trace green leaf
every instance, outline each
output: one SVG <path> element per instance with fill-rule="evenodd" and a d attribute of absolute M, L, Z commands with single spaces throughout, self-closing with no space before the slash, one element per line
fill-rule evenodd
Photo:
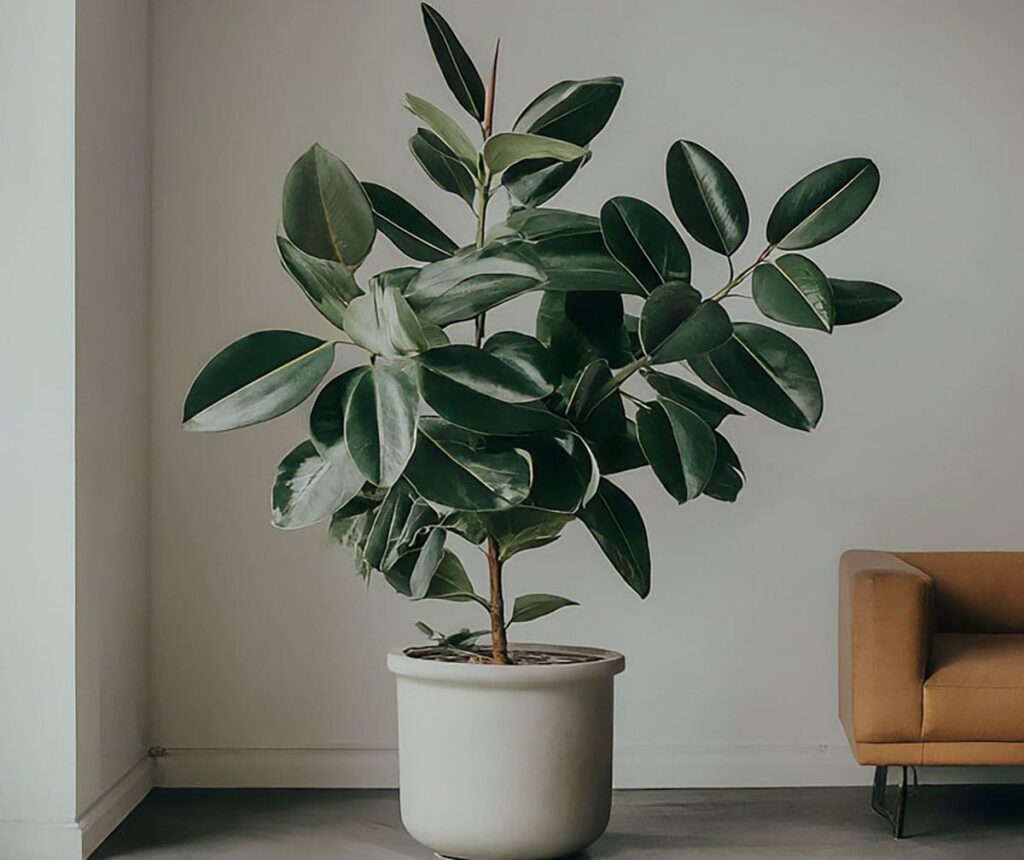
<path fill-rule="evenodd" d="M 605 127 L 619 99 L 623 85 L 623 78 L 610 76 L 579 81 L 567 80 L 553 85 L 532 101 L 523 111 L 514 124 L 513 131 L 541 135 L 585 146 Z"/>
<path fill-rule="evenodd" d="M 548 511 L 522 505 L 503 511 L 479 514 L 486 524 L 486 528 L 497 544 L 499 560 L 506 561 L 520 552 L 544 546 L 556 540 L 565 526 L 574 518 L 570 515 L 553 513 Z"/>
<path fill-rule="evenodd" d="M 470 319 L 515 296 L 540 287 L 544 282 L 544 275 L 532 264 L 507 245 L 493 245 L 482 248 L 460 251 L 451 258 L 427 265 L 410 281 L 405 294 L 410 305 L 423 321 L 443 325 Z"/>
<path fill-rule="evenodd" d="M 283 266 L 318 311 L 339 329 L 343 327 L 345 307 L 350 300 L 363 293 L 348 270 L 339 263 L 310 256 L 302 251 L 284 236 L 277 236 L 277 242 Z"/>
<path fill-rule="evenodd" d="M 647 292 L 670 281 L 689 282 L 691 273 L 690 254 L 679 234 L 665 216 L 650 204 L 636 198 L 619 196 L 608 200 L 601 209 L 601 232 L 609 253 L 633 275 Z"/>
<path fill-rule="evenodd" d="M 274 526 L 284 529 L 296 529 L 311 525 L 327 518 L 357 495 L 363 486 L 363 477 L 351 462 L 332 462 L 322 457 L 308 439 L 291 451 L 279 465 L 272 493 L 272 521 Z"/>
<path fill-rule="evenodd" d="M 728 340 L 732 331 L 732 323 L 719 301 L 702 301 L 699 293 L 687 284 L 669 283 L 656 288 L 645 302 L 640 320 L 639 335 L 644 350 L 656 364 L 683 360 L 705 353 Z"/>
<path fill-rule="evenodd" d="M 575 601 L 566 598 L 549 594 L 536 593 L 518 596 L 514 603 L 512 616 L 508 624 L 521 623 L 538 619 L 565 607 L 580 605 Z"/>
<path fill-rule="evenodd" d="M 337 461 L 349 460 L 350 454 L 345 439 L 344 422 L 354 391 L 363 377 L 371 375 L 371 367 L 361 366 L 346 371 L 333 379 L 320 391 L 310 412 L 309 425 L 311 439 L 318 450 L 326 459 Z"/>
<path fill-rule="evenodd" d="M 601 233 L 599 220 L 591 215 L 552 208 L 524 208 L 511 211 L 506 220 L 506 225 L 517 235 L 531 242 L 554 238 L 563 238 L 571 236 L 585 236 L 601 242 Z"/>
<path fill-rule="evenodd" d="M 785 250 L 797 250 L 813 247 L 831 239 L 853 224 L 869 206 L 878 191 L 880 177 L 876 165 L 867 158 L 848 158 L 825 166 L 804 177 L 784 193 L 773 209 L 769 218 L 766 232 L 769 243 Z"/>
<path fill-rule="evenodd" d="M 452 551 L 445 549 L 426 596 L 432 599 L 442 599 L 460 602 L 472 600 L 480 601 L 460 560 Z"/>
<path fill-rule="evenodd" d="M 572 514 L 588 503 L 595 493 L 600 472 L 594 455 L 582 436 L 572 433 L 564 432 L 555 434 L 526 437 L 509 440 L 510 444 L 520 448 L 529 454 L 533 467 L 533 481 L 530 493 L 523 505 L 554 513 Z"/>
<path fill-rule="evenodd" d="M 430 586 L 444 556 L 444 548 L 446 533 L 443 528 L 435 528 L 430 533 L 418 556 L 410 576 L 410 596 L 414 599 L 420 599 L 427 596 Z"/>
<path fill-rule="evenodd" d="M 524 500 L 529 492 L 531 480 L 531 464 L 527 454 L 514 450 L 495 452 L 487 451 L 485 438 L 461 429 L 443 420 L 428 417 L 421 419 L 416 447 L 406 471 L 406 477 L 421 496 L 442 505 L 461 510 L 497 510 L 515 506 Z"/>
<path fill-rule="evenodd" d="M 569 182 L 590 159 L 591 154 L 589 150 L 585 156 L 566 162 L 549 159 L 528 159 L 520 162 L 507 169 L 502 175 L 502 183 L 515 203 L 525 207 L 541 206 L 549 200 Z"/>
<path fill-rule="evenodd" d="M 456 510 L 448 513 L 443 517 L 440 526 L 446 530 L 455 533 L 468 542 L 477 546 L 483 543 L 487 535 L 482 521 L 479 514 L 473 512 Z"/>
<path fill-rule="evenodd" d="M 428 125 L 437 135 L 466 165 L 470 171 L 475 171 L 477 163 L 477 152 L 469 137 L 453 118 L 430 102 L 406 92 L 406 106 L 408 110 Z"/>
<path fill-rule="evenodd" d="M 362 549 L 362 559 L 370 568 L 386 571 L 395 566 L 403 556 L 416 553 L 422 545 L 424 537 L 439 520 L 437 513 L 424 501 L 414 496 L 407 482 L 401 480 L 390 488 L 380 505 L 372 512 L 370 522 Z"/>
<path fill-rule="evenodd" d="M 685 380 L 657 371 L 646 369 L 641 372 L 645 379 L 661 399 L 673 402 L 685 407 L 696 413 L 712 428 L 717 428 L 726 417 L 741 414 L 738 410 L 713 395 Z"/>
<path fill-rule="evenodd" d="M 196 431 L 219 431 L 237 428 L 268 420 L 287 412 L 310 395 L 330 368 L 334 358 L 334 345 L 315 337 L 288 331 L 271 330 L 253 333 L 229 345 L 210 360 L 193 382 L 185 401 L 183 419 L 185 429 Z"/>
<path fill-rule="evenodd" d="M 689 233 L 704 246 L 720 254 L 730 256 L 739 248 L 748 233 L 749 217 L 746 201 L 733 175 L 717 157 L 696 143 L 680 140 L 673 144 L 668 153 L 666 165 L 667 181 L 672 205 L 678 218 Z"/>
<path fill-rule="evenodd" d="M 610 382 L 612 375 L 607 361 L 602 359 L 593 362 L 585 367 L 573 383 L 566 407 L 565 414 L 577 427 L 582 429 L 590 418 L 609 402 L 618 402 L 617 396 L 612 392 L 605 391 L 605 386 Z M 624 413 L 620 428 L 617 421 L 615 430 L 624 429 Z"/>
<path fill-rule="evenodd" d="M 371 183 L 362 183 L 372 207 L 377 228 L 389 238 L 398 249 L 413 259 L 425 262 L 432 262 L 450 257 L 457 249 L 457 244 L 410 203 L 396 193 L 385 187 Z"/>
<path fill-rule="evenodd" d="M 640 444 L 657 477 L 668 492 L 680 503 L 696 498 L 704 489 L 710 478 L 716 462 L 716 444 L 714 432 L 696 413 L 674 402 L 666 400 L 652 403 L 639 410 L 636 417 Z"/>
<path fill-rule="evenodd" d="M 344 330 L 354 342 L 376 355 L 394 357 L 420 352 L 428 348 L 427 339 L 419 320 L 400 291 L 394 287 L 383 287 L 376 278 L 371 278 L 367 294 L 351 301 L 347 309 L 344 322 Z"/>
<path fill-rule="evenodd" d="M 650 592 L 651 566 L 647 534 L 642 518 L 635 505 L 623 491 L 606 479 L 602 478 L 596 496 L 581 513 L 580 517 L 607 557 L 628 585 L 643 599 Z"/>
<path fill-rule="evenodd" d="M 414 157 L 431 180 L 441 189 L 460 196 L 468 205 L 472 207 L 476 192 L 475 179 L 466 166 L 451 149 L 438 136 L 428 129 L 418 129 L 416 133 L 409 141 L 410 149 Z"/>
<path fill-rule="evenodd" d="M 503 331 L 494 334 L 487 338 L 483 346 L 484 351 L 513 369 L 530 381 L 535 390 L 545 390 L 545 396 L 553 391 L 560 379 L 560 375 L 552 357 L 547 348 L 537 339 L 529 335 L 513 331 Z"/>
<path fill-rule="evenodd" d="M 457 344 L 429 350 L 420 356 L 419 361 L 428 371 L 445 377 L 476 392 L 507 403 L 525 403 L 541 399 L 552 392 L 553 386 L 544 380 L 539 372 L 529 375 L 522 373 L 515 367 L 502 361 L 486 350 L 463 344 Z"/>
<path fill-rule="evenodd" d="M 623 302 L 619 294 L 608 292 L 561 292 L 549 291 L 544 294 L 538 310 L 536 325 L 537 335 L 547 347 L 561 373 L 567 377 L 575 376 L 582 367 L 598 359 L 606 359 L 611 366 L 620 366 L 632 359 L 624 326 Z"/>
<path fill-rule="evenodd" d="M 485 89 L 481 78 L 472 61 L 447 22 L 436 10 L 424 2 L 421 7 L 425 26 L 433 53 L 449 88 L 463 108 L 477 120 L 482 120 L 484 116 Z"/>
<path fill-rule="evenodd" d="M 689 364 L 701 379 L 713 388 L 747 405 L 785 426 L 806 431 L 815 428 L 821 416 L 823 407 L 821 386 L 811 361 L 797 343 L 779 331 L 754 323 L 735 323 L 731 340 L 709 353 L 689 360 Z"/>
<path fill-rule="evenodd" d="M 291 166 L 285 181 L 283 197 L 283 225 L 288 238 L 301 250 L 315 257 L 336 260 L 351 270 L 358 266 L 369 253 L 375 237 L 373 216 L 368 199 L 359 182 L 343 162 L 318 144 L 314 145 Z"/>
<path fill-rule="evenodd" d="M 416 441 L 419 399 L 416 365 L 408 359 L 391 359 L 379 357 L 366 374 L 362 374 L 353 387 L 344 416 L 345 443 L 352 457 L 367 480 L 375 484 L 389 486 L 398 480 L 410 458 Z"/>
<path fill-rule="evenodd" d="M 771 262 L 758 265 L 754 271 L 752 281 L 753 298 L 759 309 L 770 319 L 797 326 L 828 332 L 832 331 L 835 313 L 832 290 L 827 278 L 811 260 L 799 254 L 787 254 Z"/>
<path fill-rule="evenodd" d="M 715 466 L 711 476 L 704 490 L 704 494 L 719 501 L 731 502 L 735 501 L 745 482 L 744 474 L 738 457 L 729 442 L 720 434 L 715 432 L 717 451 Z"/>
<path fill-rule="evenodd" d="M 892 309 L 902 301 L 900 294 L 890 288 L 874 282 L 836 279 L 829 279 L 835 304 L 835 325 L 849 325 L 872 319 Z"/>
<path fill-rule="evenodd" d="M 395 288 L 404 295 L 405 291 L 412 279 L 419 272 L 421 267 L 413 266 L 404 266 L 390 269 L 384 270 L 376 274 L 373 279 L 381 288 L 385 289 Z"/>
<path fill-rule="evenodd" d="M 516 163 L 529 159 L 548 158 L 566 162 L 583 157 L 587 151 L 574 144 L 544 136 L 513 132 L 506 132 L 493 135 L 485 141 L 483 148 L 483 160 L 493 175 L 497 175 Z"/>
<path fill-rule="evenodd" d="M 635 422 L 627 419 L 625 431 L 610 435 L 602 435 L 597 438 L 588 439 L 588 443 L 593 451 L 598 462 L 601 475 L 609 475 L 629 471 L 649 464 L 638 441 Z"/>

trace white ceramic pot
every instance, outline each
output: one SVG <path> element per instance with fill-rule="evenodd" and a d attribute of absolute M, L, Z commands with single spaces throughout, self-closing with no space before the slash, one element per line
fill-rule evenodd
<path fill-rule="evenodd" d="M 611 804 L 614 676 L 625 669 L 623 655 L 596 649 L 522 644 L 509 647 L 589 657 L 589 662 L 541 665 L 500 666 L 437 662 L 391 652 L 387 666 L 397 677 L 401 813 L 404 826 L 415 839 L 441 856 L 461 860 L 550 860 L 582 850 L 596 840 L 607 827 Z"/>

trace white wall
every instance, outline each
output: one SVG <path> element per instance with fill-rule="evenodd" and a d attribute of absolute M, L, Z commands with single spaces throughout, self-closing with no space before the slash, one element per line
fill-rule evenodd
<path fill-rule="evenodd" d="M 76 500 L 78 753 L 77 806 L 79 817 L 100 814 L 97 804 L 118 806 L 143 791 L 148 773 L 148 725 L 149 577 L 148 569 L 149 431 L 149 301 L 148 278 L 149 214 L 149 13 L 147 0 L 80 0 L 78 5 L 76 83 L 76 206 L 77 451 Z"/>
<path fill-rule="evenodd" d="M 15 852 L 40 839 L 58 850 L 76 840 L 71 824 L 75 817 L 75 602 L 74 407 L 75 402 L 74 231 L 74 71 L 75 3 L 71 0 L 36 3 L 0 0 L 0 237 L 4 273 L 0 290 L 0 348 L 3 443 L 0 447 L 0 471 L 4 482 L 0 511 L 0 856 L 30 856 Z"/>
<path fill-rule="evenodd" d="M 732 507 L 701 499 L 678 510 L 648 473 L 623 481 L 645 510 L 655 566 L 653 595 L 641 603 L 618 580 L 583 529 L 575 528 L 554 547 L 521 557 L 509 567 L 509 588 L 567 593 L 584 605 L 533 625 L 531 639 L 606 645 L 629 655 L 619 690 L 619 781 L 631 785 L 807 783 L 866 779 L 851 765 L 835 712 L 835 565 L 843 547 L 994 548 L 1019 546 L 1024 487 L 1014 466 L 1020 449 L 1024 376 L 1018 324 L 1024 305 L 1015 263 L 1024 175 L 1020 160 L 1023 6 L 1014 2 L 779 0 L 449 2 L 439 3 L 482 66 L 498 33 L 504 40 L 497 123 L 507 126 L 527 99 L 560 78 L 621 73 L 627 82 L 617 116 L 595 143 L 595 160 L 555 203 L 592 212 L 611 194 L 634 193 L 667 208 L 663 154 L 676 137 L 695 138 L 719 154 L 739 176 L 756 219 L 741 261 L 757 253 L 766 215 L 778 194 L 806 171 L 839 157 L 864 153 L 880 164 L 883 190 L 862 224 L 812 256 L 832 275 L 881 280 L 905 294 L 904 306 L 880 321 L 827 336 L 799 331 L 824 380 L 827 406 L 820 430 L 806 437 L 751 415 L 730 430 L 750 483 Z M 421 617 L 438 626 L 472 623 L 471 608 L 404 603 L 378 581 L 368 591 L 321 529 L 281 534 L 269 526 L 268 497 L 275 464 L 305 432 L 303 410 L 263 426 L 219 436 L 187 435 L 179 427 L 181 403 L 192 377 L 215 350 L 253 329 L 328 330 L 278 266 L 274 244 L 282 181 L 289 164 L 315 139 L 336 152 L 363 178 L 386 182 L 408 196 L 457 236 L 470 238 L 469 213 L 429 185 L 405 149 L 415 124 L 400 105 L 407 88 L 458 112 L 434 67 L 414 1 L 155 0 L 154 8 L 153 607 L 154 739 L 175 751 L 161 766 L 167 782 L 386 783 L 393 779 L 394 707 L 383 652 L 415 640 L 412 622 Z M 716 288 L 725 277 L 720 261 L 695 249 L 698 283 Z M 366 271 L 397 263 L 399 258 L 382 237 Z M 530 324 L 528 301 L 503 314 L 506 323 Z"/>

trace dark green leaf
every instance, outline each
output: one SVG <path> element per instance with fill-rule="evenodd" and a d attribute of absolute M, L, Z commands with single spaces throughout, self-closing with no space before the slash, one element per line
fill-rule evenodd
<path fill-rule="evenodd" d="M 681 237 L 665 216 L 645 201 L 636 198 L 619 196 L 608 200 L 601 209 L 601 229 L 605 245 L 612 256 L 629 271 L 648 292 L 669 281 L 689 282 L 691 271 L 690 255 Z"/>
<path fill-rule="evenodd" d="M 536 328 L 538 336 L 548 348 L 562 374 L 570 378 L 587 364 L 601 358 L 606 359 L 611 366 L 620 366 L 631 359 L 628 341 L 624 327 L 623 301 L 620 295 L 610 292 L 550 292 L 545 293 L 538 310 Z"/>
<path fill-rule="evenodd" d="M 376 355 L 395 357 L 420 352 L 428 348 L 428 341 L 419 320 L 400 291 L 394 287 L 383 287 L 376 278 L 371 278 L 367 294 L 351 301 L 345 315 L 344 330 L 354 342 Z"/>
<path fill-rule="evenodd" d="M 461 251 L 451 258 L 427 265 L 411 280 L 406 290 L 406 299 L 423 321 L 443 325 L 472 318 L 517 295 L 541 287 L 544 282 L 544 275 L 508 245 L 493 245 L 482 248 Z"/>
<path fill-rule="evenodd" d="M 411 266 L 405 266 L 381 271 L 375 275 L 373 279 L 381 288 L 385 289 L 395 288 L 400 292 L 404 293 L 412 279 L 419 272 L 421 267 Z"/>
<path fill-rule="evenodd" d="M 506 561 L 520 552 L 544 546 L 556 540 L 565 526 L 574 518 L 570 515 L 555 513 L 521 505 L 508 510 L 481 514 L 489 534 L 493 537 L 498 547 L 499 560 Z"/>
<path fill-rule="evenodd" d="M 747 405 L 779 423 L 801 430 L 812 430 L 820 419 L 823 407 L 821 386 L 812 363 L 800 346 L 781 332 L 756 323 L 735 323 L 732 338 L 714 351 L 690 360 L 689 364 L 702 380 L 715 389 Z"/>
<path fill-rule="evenodd" d="M 580 517 L 598 543 L 602 550 L 625 581 L 642 598 L 647 596 L 650 590 L 651 564 L 646 530 L 640 514 L 635 505 L 623 491 L 606 479 L 601 479 L 596 496 L 581 513 Z"/>
<path fill-rule="evenodd" d="M 645 351 L 656 364 L 684 360 L 711 350 L 728 340 L 732 331 L 731 321 L 718 301 L 702 301 L 699 293 L 687 284 L 669 283 L 656 288 L 645 302 L 640 320 L 639 337 Z"/>
<path fill-rule="evenodd" d="M 475 179 L 461 160 L 438 136 L 428 129 L 419 129 L 409 142 L 410 149 L 414 157 L 433 182 L 441 189 L 460 196 L 468 205 L 472 206 L 476 192 Z"/>
<path fill-rule="evenodd" d="M 429 350 L 419 357 L 420 364 L 428 371 L 447 378 L 480 394 L 508 403 L 525 403 L 541 399 L 552 392 L 553 387 L 544 377 L 542 370 L 527 374 L 514 365 L 504 362 L 488 351 L 467 345 L 457 344 Z"/>
<path fill-rule="evenodd" d="M 558 370 L 548 349 L 537 339 L 529 335 L 512 331 L 502 331 L 488 337 L 483 347 L 486 352 L 515 370 L 521 375 L 530 380 L 535 389 L 543 389 L 549 394 L 560 380 Z"/>
<path fill-rule="evenodd" d="M 514 124 L 514 131 L 541 135 L 570 142 L 585 147 L 606 125 L 619 99 L 623 84 L 622 78 L 611 76 L 578 81 L 568 80 L 560 82 L 547 89 L 525 108 Z"/>
<path fill-rule="evenodd" d="M 277 243 L 284 268 L 300 287 L 310 301 L 324 317 L 340 329 L 343 325 L 345 308 L 348 301 L 362 294 L 353 277 L 343 265 L 334 261 L 321 259 L 306 254 L 285 237 L 277 236 Z"/>
<path fill-rule="evenodd" d="M 457 510 L 450 512 L 443 517 L 440 526 L 448 531 L 455 533 L 471 544 L 480 545 L 486 539 L 486 531 L 479 514 L 469 511 L 461 511 Z"/>
<path fill-rule="evenodd" d="M 421 7 L 425 26 L 433 53 L 449 88 L 463 108 L 477 120 L 483 120 L 485 94 L 484 85 L 475 66 L 453 31 L 445 20 L 435 9 L 424 3 Z"/>
<path fill-rule="evenodd" d="M 461 510 L 496 510 L 515 506 L 525 499 L 530 490 L 531 466 L 528 455 L 515 450 L 496 452 L 487 452 L 485 439 L 442 420 L 433 418 L 421 418 L 417 444 L 405 476 L 423 497 L 442 505 Z"/>
<path fill-rule="evenodd" d="M 855 222 L 868 207 L 877 193 L 880 179 L 878 169 L 871 160 L 863 158 L 849 158 L 826 165 L 806 176 L 784 193 L 773 209 L 768 221 L 766 234 L 769 243 L 785 250 L 798 250 L 816 246 L 836 236 Z"/>
<path fill-rule="evenodd" d="M 744 474 L 738 457 L 729 442 L 720 434 L 715 432 L 717 450 L 716 463 L 710 479 L 705 487 L 704 494 L 720 501 L 731 502 L 735 501 L 744 484 Z"/>
<path fill-rule="evenodd" d="M 299 404 L 310 395 L 330 368 L 334 358 L 334 344 L 314 337 L 293 332 L 272 330 L 253 333 L 229 345 L 210 360 L 193 382 L 185 401 L 183 418 L 185 429 L 197 431 L 217 431 L 238 428 L 274 418 Z"/>
<path fill-rule="evenodd" d="M 520 243 L 515 246 L 523 258 L 531 262 L 545 277 L 543 288 L 548 290 L 586 292 L 606 291 L 636 295 L 645 295 L 644 290 L 632 277 L 607 251 L 599 232 L 593 234 L 555 235 L 533 241 Z"/>
<path fill-rule="evenodd" d="M 309 425 L 311 439 L 323 456 L 330 460 L 340 461 L 349 459 L 350 455 L 345 439 L 344 421 L 355 389 L 364 376 L 371 376 L 371 367 L 361 366 L 349 370 L 332 379 L 319 393 L 310 412 Z"/>
<path fill-rule="evenodd" d="M 565 607 L 580 605 L 575 601 L 555 595 L 538 593 L 518 596 L 514 603 L 512 616 L 508 624 L 521 623 L 538 619 Z"/>
<path fill-rule="evenodd" d="M 497 175 L 513 165 L 528 159 L 552 159 L 563 162 L 568 162 L 584 157 L 586 150 L 572 143 L 538 135 L 513 132 L 504 132 L 493 135 L 485 141 L 483 148 L 483 160 L 493 175 Z"/>
<path fill-rule="evenodd" d="M 540 206 L 549 200 L 570 181 L 589 160 L 592 154 L 588 151 L 584 156 L 568 162 L 562 162 L 551 159 L 529 159 L 518 163 L 507 169 L 502 175 L 502 183 L 516 203 L 522 206 Z"/>
<path fill-rule="evenodd" d="M 730 256 L 737 250 L 747 235 L 749 220 L 747 205 L 739 186 L 732 174 L 716 156 L 696 143 L 680 140 L 673 144 L 668 153 L 666 167 L 668 188 L 675 213 L 688 232 L 704 246 L 723 255 Z"/>
<path fill-rule="evenodd" d="M 639 410 L 636 417 L 640 444 L 656 475 L 668 492 L 680 503 L 696 498 L 704 489 L 714 469 L 716 458 L 716 446 L 714 431 L 694 412 L 674 402 L 666 400 L 649 404 Z"/>
<path fill-rule="evenodd" d="M 635 423 L 627 419 L 625 431 L 609 435 L 602 434 L 588 440 L 598 462 L 600 473 L 604 475 L 616 474 L 649 465 L 638 441 Z"/>
<path fill-rule="evenodd" d="M 426 597 L 433 599 L 442 599 L 460 602 L 479 599 L 461 562 L 451 551 L 446 549 L 443 554 L 440 562 L 432 580 Z"/>
<path fill-rule="evenodd" d="M 432 262 L 450 257 L 457 249 L 457 244 L 410 203 L 396 193 L 385 187 L 371 183 L 363 183 L 374 213 L 376 226 L 404 253 L 413 259 L 425 262 Z"/>
<path fill-rule="evenodd" d="M 526 451 L 530 456 L 533 467 L 533 481 L 530 494 L 523 505 L 555 513 L 573 514 L 589 502 L 596 490 L 599 473 L 597 462 L 586 442 L 578 435 L 571 433 L 561 433 L 543 436 L 539 435 L 511 440 L 511 444 Z"/>
<path fill-rule="evenodd" d="M 370 568 L 386 571 L 395 566 L 401 557 L 418 551 L 430 529 L 437 524 L 439 516 L 424 500 L 415 497 L 409 485 L 403 480 L 390 487 L 382 503 L 370 514 L 370 522 L 362 549 L 362 559 Z"/>
<path fill-rule="evenodd" d="M 431 531 L 418 555 L 410 576 L 410 591 L 412 599 L 420 599 L 426 596 L 443 557 L 446 533 L 443 528 L 436 528 Z"/>
<path fill-rule="evenodd" d="M 524 239 L 533 242 L 551 238 L 559 238 L 571 236 L 585 236 L 600 242 L 601 238 L 600 224 L 598 219 L 590 215 L 552 208 L 526 208 L 515 210 L 508 215 L 506 225 L 517 235 Z"/>
<path fill-rule="evenodd" d="M 428 125 L 433 132 L 444 142 L 467 167 L 471 172 L 475 172 L 477 161 L 477 151 L 468 136 L 455 120 L 442 110 L 429 102 L 410 93 L 406 93 L 406 106 L 409 111 Z"/>
<path fill-rule="evenodd" d="M 771 262 L 758 265 L 754 271 L 752 281 L 752 293 L 758 308 L 770 319 L 797 326 L 828 332 L 832 331 L 835 312 L 832 291 L 828 279 L 811 260 L 799 254 L 787 254 Z"/>
<path fill-rule="evenodd" d="M 412 454 L 416 439 L 419 399 L 416 365 L 408 359 L 391 359 L 380 357 L 356 382 L 351 391 L 344 417 L 344 434 L 346 447 L 366 479 L 375 484 L 388 486 L 398 480 Z"/>
<path fill-rule="evenodd" d="M 664 373 L 648 369 L 641 372 L 644 377 L 661 399 L 677 403 L 695 412 L 712 428 L 717 428 L 728 415 L 740 415 L 741 413 L 730 405 L 689 382 Z"/>
<path fill-rule="evenodd" d="M 318 144 L 314 145 L 294 163 L 286 178 L 283 197 L 283 225 L 288 238 L 303 251 L 315 257 L 336 260 L 351 270 L 360 264 L 372 248 L 375 232 L 372 210 L 362 186 L 343 162 Z"/>
<path fill-rule="evenodd" d="M 892 309 L 903 300 L 898 292 L 875 282 L 834 279 L 829 279 L 835 304 L 835 325 L 848 325 L 872 319 Z"/>
<path fill-rule="evenodd" d="M 333 462 L 321 457 L 311 441 L 306 440 L 291 451 L 279 465 L 272 493 L 272 522 L 278 528 L 295 530 L 326 519 L 357 495 L 363 486 L 363 477 L 351 462 Z"/>

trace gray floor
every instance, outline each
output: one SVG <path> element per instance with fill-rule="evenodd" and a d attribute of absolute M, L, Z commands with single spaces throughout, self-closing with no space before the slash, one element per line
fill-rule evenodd
<path fill-rule="evenodd" d="M 893 842 L 883 821 L 868 811 L 868 788 L 679 790 L 619 792 L 608 833 L 579 860 L 672 860 L 690 858 L 721 860 L 784 860 L 807 858 L 862 860 L 869 858 L 983 858 L 989 860 L 1024 857 L 1024 786 L 925 786 L 911 797 L 907 822 L 908 840 Z M 432 856 L 403 832 L 394 791 L 265 790 L 155 790 L 93 856 L 99 858 L 210 858 L 248 860 L 426 860 Z"/>

